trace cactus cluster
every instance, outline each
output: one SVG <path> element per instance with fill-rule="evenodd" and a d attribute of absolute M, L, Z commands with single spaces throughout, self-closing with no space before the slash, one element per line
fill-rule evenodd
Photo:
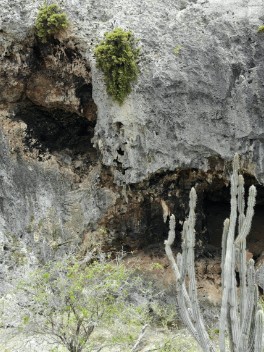
<path fill-rule="evenodd" d="M 231 177 L 231 207 L 230 218 L 225 220 L 222 239 L 222 256 L 221 260 L 222 278 L 222 297 L 219 327 L 219 352 L 263 352 L 264 316 L 262 309 L 258 304 L 258 288 L 256 284 L 256 274 L 253 260 L 246 261 L 246 239 L 251 227 L 256 196 L 256 186 L 250 186 L 246 212 L 245 210 L 244 183 L 243 176 L 238 174 L 239 166 L 239 156 L 235 155 L 233 163 L 233 173 Z M 190 194 L 189 215 L 183 226 L 182 239 L 182 254 L 178 253 L 176 261 L 171 249 L 175 236 L 175 218 L 173 214 L 170 218 L 170 228 L 168 238 L 165 242 L 165 250 L 173 268 L 176 280 L 177 299 L 180 315 L 184 323 L 204 352 L 213 352 L 218 349 L 209 338 L 199 307 L 196 284 L 194 258 L 195 232 L 194 228 L 195 222 L 196 190 L 192 188 Z M 235 270 L 239 271 L 240 287 L 237 288 Z M 229 340 L 227 349 L 227 335 Z"/>

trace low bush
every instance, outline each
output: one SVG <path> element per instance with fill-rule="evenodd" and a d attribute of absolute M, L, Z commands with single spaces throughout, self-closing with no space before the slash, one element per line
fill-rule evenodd
<path fill-rule="evenodd" d="M 46 43 L 48 40 L 61 31 L 66 29 L 69 25 L 68 21 L 67 16 L 57 4 L 52 4 L 48 5 L 46 1 L 43 6 L 39 10 L 36 21 L 35 25 L 36 31 L 36 35 L 42 43 Z"/>
<path fill-rule="evenodd" d="M 25 275 L 20 279 L 13 292 L 8 294 L 0 303 L 0 326 L 4 328 L 12 326 L 10 333 L 10 339 L 22 333 L 24 339 L 30 342 L 35 338 L 40 344 L 46 341 L 55 345 L 55 350 L 62 346 L 70 352 L 98 351 L 106 345 L 110 346 L 119 345 L 124 348 L 134 345 L 142 328 L 148 319 L 147 304 L 135 304 L 131 301 L 130 294 L 138 287 L 142 287 L 142 281 L 138 276 L 134 276 L 124 265 L 105 262 L 95 262 L 85 265 L 69 258 L 56 262 L 51 262 Z M 101 341 L 100 336 L 101 331 L 105 332 Z M 92 336 L 95 330 L 96 340 Z M 110 336 L 106 337 L 108 331 Z"/>
<path fill-rule="evenodd" d="M 137 63 L 139 55 L 139 48 L 136 47 L 136 41 L 132 32 L 124 30 L 120 28 L 117 28 L 110 32 L 105 33 L 105 39 L 98 44 L 95 49 L 95 55 L 97 62 L 97 66 L 103 73 L 108 94 L 112 96 L 112 98 L 120 104 L 122 104 L 131 91 L 132 83 L 137 79 L 139 72 L 138 64 Z"/>

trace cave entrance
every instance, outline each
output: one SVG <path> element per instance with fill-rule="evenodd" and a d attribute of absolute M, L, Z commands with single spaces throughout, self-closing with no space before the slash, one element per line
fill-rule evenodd
<path fill-rule="evenodd" d="M 15 119 L 24 121 L 27 126 L 24 141 L 25 151 L 38 150 L 38 160 L 41 161 L 46 153 L 52 154 L 56 156 L 61 164 L 69 165 L 74 167 L 75 171 L 87 169 L 90 165 L 95 163 L 98 158 L 96 149 L 93 146 L 91 140 L 94 134 L 95 121 L 89 121 L 88 119 L 77 114 L 59 109 L 49 109 L 37 106 L 30 102 L 26 102 L 19 106 L 15 115 Z"/>
<path fill-rule="evenodd" d="M 250 233 L 248 237 L 247 246 L 248 244 L 248 250 L 252 253 L 254 257 L 259 257 L 264 250 L 264 241 L 263 237 L 264 231 L 264 220 L 263 216 L 264 212 L 264 204 L 259 204 L 255 206 L 255 213 L 253 217 L 252 225 Z"/>
<path fill-rule="evenodd" d="M 230 216 L 230 186 L 216 192 L 212 193 L 208 193 L 204 200 L 204 209 L 207 232 L 208 245 L 219 249 L 220 252 L 222 238 L 223 224 L 224 220 Z M 250 232 L 247 238 L 247 250 L 252 253 L 255 259 L 259 257 L 264 250 L 264 243 L 263 239 L 264 227 L 264 220 L 263 216 L 264 212 L 264 186 L 257 186 L 257 196 L 255 209 Z M 253 183 L 246 180 L 246 197 L 247 199 L 249 185 Z M 214 197 L 211 195 L 214 194 Z"/>
<path fill-rule="evenodd" d="M 223 201 L 219 201 L 205 200 L 204 205 L 205 220 L 208 236 L 207 235 L 208 244 L 220 250 L 221 246 L 223 227 L 224 220 L 229 217 L 230 213 L 230 203 Z"/>

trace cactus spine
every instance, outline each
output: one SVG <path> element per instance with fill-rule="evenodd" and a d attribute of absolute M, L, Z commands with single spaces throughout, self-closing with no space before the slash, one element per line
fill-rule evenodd
<path fill-rule="evenodd" d="M 246 263 L 246 239 L 251 227 L 256 196 L 256 186 L 250 186 L 246 212 L 245 214 L 244 183 L 243 176 L 238 174 L 239 166 L 239 158 L 236 154 L 233 161 L 233 173 L 231 177 L 231 207 L 230 218 L 225 220 L 222 239 L 222 252 L 221 263 L 222 275 L 221 279 L 222 285 L 222 297 L 219 328 L 219 352 L 227 352 L 227 334 L 229 339 L 229 352 L 263 352 L 264 314 L 258 306 L 258 289 L 256 284 L 254 262 L 252 258 Z M 179 313 L 183 321 L 204 352 L 216 352 L 216 347 L 210 339 L 206 330 L 200 310 L 197 293 L 195 274 L 194 252 L 195 238 L 195 208 L 197 196 L 194 187 L 190 193 L 189 215 L 183 226 L 182 237 L 182 254 L 178 254 L 175 261 L 171 248 L 175 238 L 175 218 L 173 214 L 170 218 L 170 228 L 168 238 L 165 242 L 166 253 L 174 271 L 176 282 L 176 290 Z M 239 271 L 240 289 L 237 288 L 235 270 Z M 186 288 L 186 279 L 188 275 L 189 283 Z"/>

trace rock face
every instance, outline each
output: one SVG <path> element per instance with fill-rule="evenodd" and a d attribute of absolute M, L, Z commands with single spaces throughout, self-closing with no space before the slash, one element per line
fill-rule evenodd
<path fill-rule="evenodd" d="M 70 18 L 71 28 L 47 44 L 40 44 L 34 36 L 34 22 L 40 1 L 1 0 L 0 27 L 0 111 L 1 115 L 0 138 L 0 173 L 1 177 L 0 230 L 3 238 L 8 233 L 23 235 L 38 232 L 40 237 L 55 232 L 57 245 L 87 234 L 102 234 L 107 230 L 121 242 L 129 235 L 130 248 L 134 237 L 149 235 L 148 241 L 157 233 L 165 235 L 167 226 L 162 223 L 162 201 L 169 205 L 170 211 L 177 211 L 181 221 L 186 216 L 188 193 L 191 186 L 197 186 L 201 196 L 213 185 L 219 190 L 226 188 L 230 161 L 236 151 L 241 154 L 244 164 L 244 171 L 256 178 L 260 183 L 264 183 L 264 118 L 264 34 L 256 31 L 264 20 L 263 0 L 237 0 L 231 3 L 227 0 L 147 0 L 143 1 L 105 0 L 65 0 L 60 2 Z M 94 48 L 105 32 L 119 26 L 133 31 L 141 47 L 140 67 L 141 73 L 132 93 L 121 107 L 107 96 L 101 73 L 97 70 L 93 54 Z M 205 225 L 200 218 L 198 228 L 203 232 Z"/>
<path fill-rule="evenodd" d="M 110 23 L 132 29 L 141 41 L 142 48 L 141 67 L 141 76 L 133 93 L 121 109 L 106 99 L 100 104 L 104 91 L 98 71 L 94 71 L 94 99 L 98 106 L 98 122 L 96 126 L 96 140 L 101 148 L 104 164 L 114 165 L 116 160 L 122 163 L 123 174 L 116 172 L 116 179 L 127 183 L 136 182 L 159 170 L 173 170 L 177 168 L 196 168 L 206 170 L 210 168 L 208 161 L 209 156 L 220 157 L 226 160 L 231 159 L 234 153 L 238 152 L 255 165 L 255 173 L 259 181 L 263 181 L 262 137 L 263 133 L 263 72 L 264 35 L 257 33 L 257 28 L 262 22 L 264 14 L 262 1 L 237 1 L 231 6 L 229 1 L 143 1 L 134 1 L 129 6 L 126 1 L 112 2 L 107 5 L 116 10 L 112 18 L 105 22 L 100 34 L 110 27 Z M 122 150 L 125 155 L 120 155 L 117 150 Z"/>

